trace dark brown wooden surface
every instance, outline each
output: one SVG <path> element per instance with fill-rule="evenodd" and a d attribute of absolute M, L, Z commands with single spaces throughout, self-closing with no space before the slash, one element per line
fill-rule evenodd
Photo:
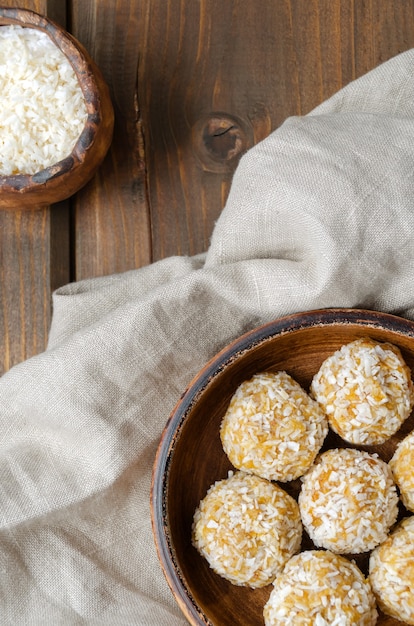
<path fill-rule="evenodd" d="M 3 0 L 0 4 L 34 9 L 65 25 L 84 45 L 100 67 L 110 87 L 116 113 L 115 133 L 111 149 L 95 178 L 73 198 L 61 205 L 28 213 L 0 211 L 0 373 L 45 348 L 51 316 L 51 294 L 54 288 L 69 281 L 130 270 L 170 255 L 199 253 L 207 248 L 213 226 L 223 207 L 240 154 L 281 124 L 291 114 L 304 114 L 350 81 L 398 53 L 414 46 L 414 0 L 241 0 Z"/>

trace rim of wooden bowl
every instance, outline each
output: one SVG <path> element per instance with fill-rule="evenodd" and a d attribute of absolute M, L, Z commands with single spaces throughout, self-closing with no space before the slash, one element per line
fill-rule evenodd
<path fill-rule="evenodd" d="M 87 120 L 70 155 L 48 167 L 33 174 L 0 175 L 0 208 L 13 209 L 21 209 L 34 208 L 58 202 L 74 194 L 90 180 L 103 160 L 111 144 L 114 124 L 114 112 L 109 90 L 100 70 L 81 43 L 57 23 L 47 17 L 29 9 L 0 7 L 0 26 L 15 25 L 37 29 L 47 34 L 52 41 L 64 54 L 72 66 L 80 84 L 87 110 Z"/>
<path fill-rule="evenodd" d="M 217 375 L 229 364 L 240 358 L 250 350 L 273 338 L 313 327 L 327 327 L 349 325 L 364 329 L 367 333 L 376 329 L 414 340 L 414 321 L 399 317 L 392 314 L 363 309 L 329 308 L 296 313 L 285 316 L 258 327 L 240 336 L 216 354 L 192 380 L 168 418 L 159 443 L 153 467 L 151 490 L 151 518 L 153 534 L 158 557 L 165 577 L 175 599 L 186 619 L 194 626 L 202 626 L 211 625 L 211 621 L 197 604 L 188 585 L 177 561 L 169 532 L 167 497 L 169 477 L 171 465 L 174 461 L 174 448 L 187 417 L 198 397 Z"/>

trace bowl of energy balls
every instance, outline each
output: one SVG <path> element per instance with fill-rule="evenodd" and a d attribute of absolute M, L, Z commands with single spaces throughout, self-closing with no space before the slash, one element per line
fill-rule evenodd
<path fill-rule="evenodd" d="M 0 209 L 30 209 L 64 200 L 84 186 L 93 176 L 108 150 L 112 139 L 114 116 L 109 90 L 97 66 L 80 43 L 56 23 L 44 16 L 27 9 L 0 7 L 0 64 L 2 69 L 0 77 Z"/>
<path fill-rule="evenodd" d="M 219 352 L 196 376 L 179 401 L 165 427 L 155 459 L 151 495 L 151 507 L 154 538 L 164 575 L 187 621 L 194 626 L 275 626 L 390 625 L 414 624 L 414 322 L 393 315 L 357 309 L 326 309 L 290 315 L 250 331 Z"/>

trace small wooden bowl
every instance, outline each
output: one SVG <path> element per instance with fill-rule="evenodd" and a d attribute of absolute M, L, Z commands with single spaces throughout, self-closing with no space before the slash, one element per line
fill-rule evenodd
<path fill-rule="evenodd" d="M 383 313 L 351 309 L 328 309 L 296 314 L 275 321 L 246 334 L 220 352 L 195 378 L 178 403 L 171 415 L 163 433 L 154 464 L 151 500 L 153 532 L 160 561 L 168 583 L 184 615 L 192 625 L 237 626 L 256 626 L 263 623 L 262 611 L 271 591 L 271 586 L 254 590 L 235 586 L 215 574 L 191 544 L 191 528 L 194 511 L 208 489 L 215 481 L 226 477 L 231 465 L 223 451 L 219 435 L 220 422 L 232 395 L 240 382 L 263 370 L 285 370 L 307 389 L 313 376 L 326 358 L 342 345 L 359 337 L 368 336 L 379 341 L 388 341 L 399 347 L 408 365 L 414 370 L 414 322 Z M 404 424 L 398 433 L 383 445 L 364 449 L 377 452 L 386 462 L 390 459 L 399 440 L 414 428 L 413 414 Z M 346 445 L 330 432 L 323 448 Z M 401 626 L 402 623 L 380 614 L 378 624 L 384 626 Z M 284 485 L 293 496 L 298 496 L 300 484 L 299 480 Z M 368 555 L 362 555 L 356 559 L 362 570 L 367 573 Z M 312 548 L 309 538 L 305 539 L 304 548 Z M 401 514 L 407 514 L 402 507 Z"/>
<path fill-rule="evenodd" d="M 25 9 L 0 7 L 0 25 L 15 25 L 34 28 L 46 33 L 52 41 L 64 54 L 72 65 L 83 93 L 87 110 L 87 121 L 71 154 L 64 159 L 32 175 L 22 174 L 7 176 L 0 176 L 0 208 L 11 209 L 29 209 L 58 202 L 74 194 L 90 180 L 103 160 L 109 148 L 112 138 L 114 119 L 114 113 L 108 88 L 99 69 L 81 44 L 61 27 L 46 17 Z"/>

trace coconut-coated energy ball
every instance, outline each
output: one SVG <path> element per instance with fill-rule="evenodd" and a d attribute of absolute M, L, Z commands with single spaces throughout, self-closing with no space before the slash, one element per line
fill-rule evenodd
<path fill-rule="evenodd" d="M 283 371 L 260 373 L 242 383 L 234 394 L 222 421 L 220 432 L 223 448 L 234 467 L 243 471 L 256 474 L 269 480 L 288 481 L 298 478 L 310 467 L 321 447 L 328 431 L 328 421 L 320 407 L 290 375 Z"/>
<path fill-rule="evenodd" d="M 389 463 L 394 479 L 400 491 L 400 498 L 407 509 L 414 512 L 414 430 L 399 443 L 393 456 Z"/>
<path fill-rule="evenodd" d="M 410 625 L 414 625 L 414 517 L 407 517 L 402 520 L 384 542 L 371 553 L 369 564 L 369 577 L 378 605 L 384 613 Z"/>
<path fill-rule="evenodd" d="M 237 472 L 225 479 L 218 481 L 212 485 L 196 510 L 193 521 L 192 536 L 193 544 L 214 571 L 234 584 L 254 588 L 263 587 L 271 582 L 290 557 L 300 549 L 302 533 L 302 525 L 297 502 L 280 487 L 260 477 L 242 472 Z"/>
<path fill-rule="evenodd" d="M 375 626 L 377 619 L 377 613 L 375 599 L 370 584 L 356 564 L 341 556 L 328 551 L 309 550 L 294 556 L 289 560 L 282 572 L 275 578 L 269 599 L 264 608 L 264 616 L 265 626 L 326 626 L 334 624 L 348 626 Z"/>
<path fill-rule="evenodd" d="M 314 544 L 340 554 L 358 554 L 371 550 L 384 541 L 391 526 L 395 523 L 398 513 L 398 495 L 389 466 L 376 455 L 356 449 L 339 448 L 327 450 L 319 456 L 312 467 L 304 476 L 298 501 L 303 524 Z"/>
<path fill-rule="evenodd" d="M 324 409 L 328 417 L 330 427 L 344 440 L 353 444 L 370 445 L 381 444 L 394 434 L 410 414 L 414 404 L 414 388 L 411 378 L 411 372 L 397 347 L 389 343 L 380 343 L 368 338 L 361 338 L 345 345 L 324 361 L 311 382 L 311 393 Z"/>

